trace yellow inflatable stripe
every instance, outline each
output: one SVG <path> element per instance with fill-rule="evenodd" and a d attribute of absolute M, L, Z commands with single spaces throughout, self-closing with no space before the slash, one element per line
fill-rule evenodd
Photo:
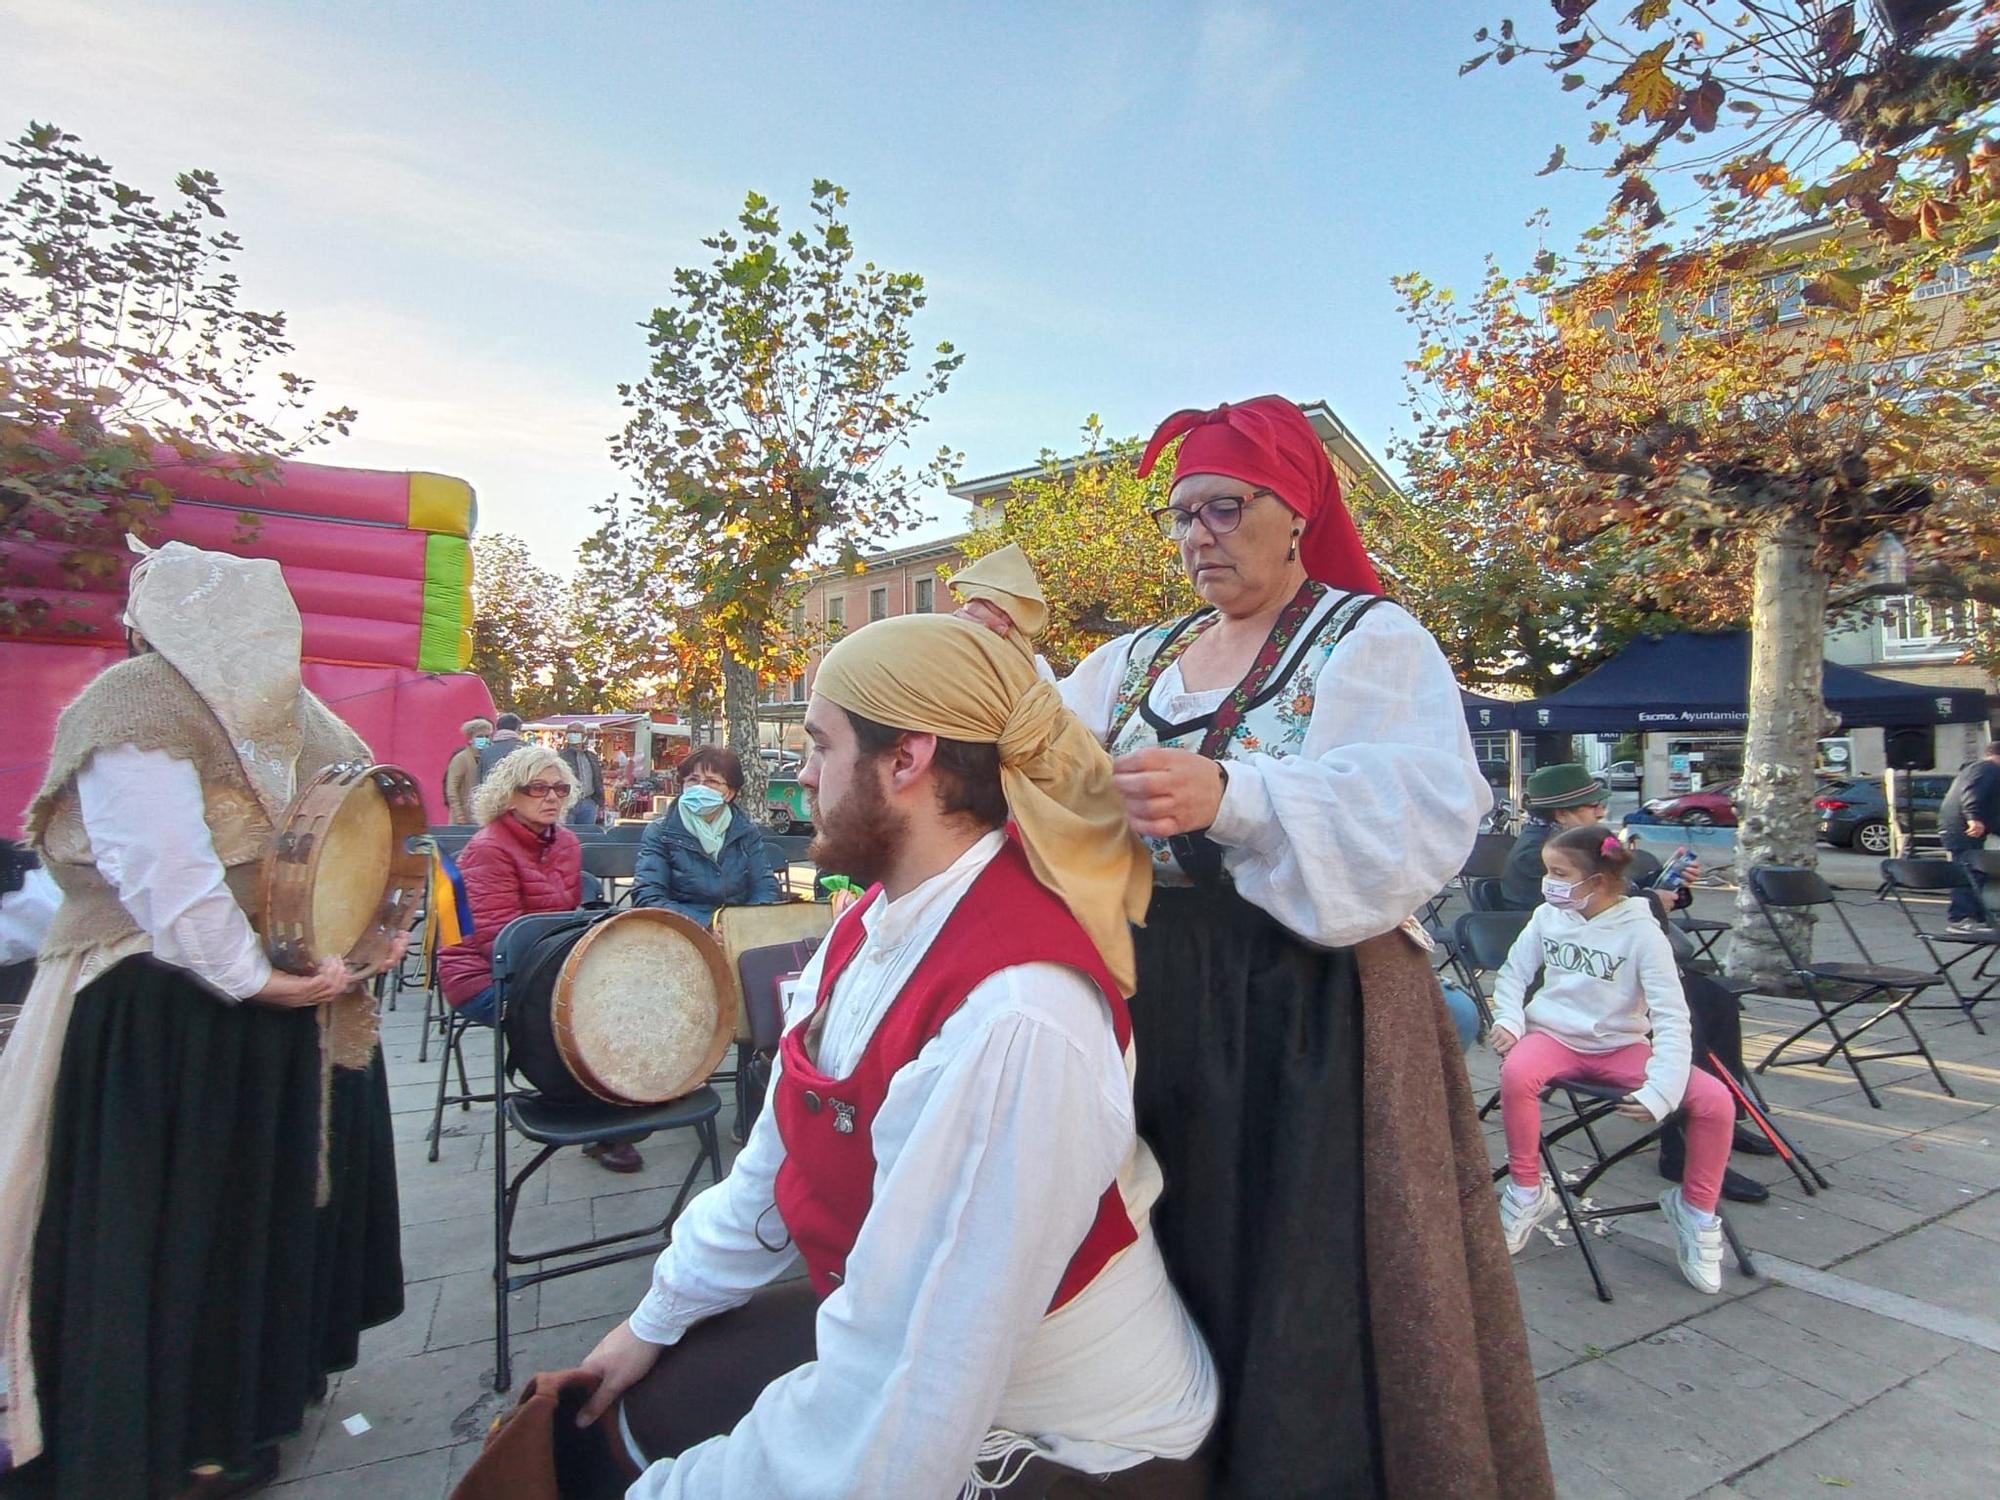
<path fill-rule="evenodd" d="M 463 538 L 470 537 L 475 517 L 475 501 L 473 489 L 466 481 L 449 476 L 425 472 L 412 472 L 409 476 L 409 505 L 408 526 L 414 530 Z"/>

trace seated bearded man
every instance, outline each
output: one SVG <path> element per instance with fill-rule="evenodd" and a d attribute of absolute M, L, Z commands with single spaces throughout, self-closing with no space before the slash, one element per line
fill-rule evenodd
<path fill-rule="evenodd" d="M 765 1111 L 726 1180 L 689 1205 L 638 1309 L 585 1362 L 602 1380 L 580 1420 L 606 1419 L 641 1473 L 629 1496 L 941 1500 L 960 1495 L 1196 1497 L 1206 1486 L 1194 1454 L 1211 1427 L 1218 1399 L 1210 1357 L 1167 1277 L 1148 1222 L 1159 1173 L 1135 1133 L 1125 999 L 1134 976 L 1130 923 L 1143 915 L 1151 875 L 1112 787 L 1110 762 L 1019 651 L 962 619 L 918 615 L 870 624 L 825 658 L 804 723 L 813 748 L 800 778 L 815 797 L 815 862 L 873 886 L 835 925 L 798 984 Z M 776 1284 L 802 1259 L 806 1277 Z"/>

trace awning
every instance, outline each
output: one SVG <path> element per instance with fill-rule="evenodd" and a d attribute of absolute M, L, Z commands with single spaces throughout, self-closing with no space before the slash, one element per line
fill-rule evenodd
<path fill-rule="evenodd" d="M 1515 707 L 1520 727 L 1530 732 L 1607 733 L 1738 732 L 1748 725 L 1749 637 L 1745 631 L 1637 638 L 1616 657 L 1561 691 Z M 1985 722 L 1989 712 L 1986 694 L 1977 688 L 1916 687 L 1829 662 L 1824 665 L 1823 696 L 1843 728 L 1909 726 Z"/>
<path fill-rule="evenodd" d="M 1460 694 L 1468 727 L 1474 733 L 1504 732 L 1521 727 L 1520 714 L 1522 704 L 1475 693 L 1461 689 Z"/>

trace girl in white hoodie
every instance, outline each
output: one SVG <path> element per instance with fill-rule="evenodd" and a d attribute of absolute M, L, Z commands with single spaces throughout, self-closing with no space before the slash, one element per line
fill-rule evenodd
<path fill-rule="evenodd" d="M 1715 1207 L 1731 1145 L 1734 1106 L 1724 1084 L 1691 1066 L 1690 1019 L 1671 949 L 1648 900 L 1624 894 L 1631 854 L 1606 827 L 1595 825 L 1561 831 L 1543 847 L 1543 898 L 1497 976 L 1491 1042 L 1501 1057 L 1501 1103 L 1511 1179 L 1501 1193 L 1501 1220 L 1511 1254 L 1520 1252 L 1537 1226 L 1559 1210 L 1559 1199 L 1540 1174 L 1540 1093 L 1556 1078 L 1629 1089 L 1617 1112 L 1651 1125 L 1682 1109 L 1685 1115 L 1686 1161 L 1682 1184 L 1661 1195 L 1661 1206 L 1679 1241 L 1679 1263 L 1688 1281 L 1706 1294 L 1720 1292 L 1722 1235 Z M 1525 991 L 1539 970 L 1544 980 L 1529 1009 Z"/>

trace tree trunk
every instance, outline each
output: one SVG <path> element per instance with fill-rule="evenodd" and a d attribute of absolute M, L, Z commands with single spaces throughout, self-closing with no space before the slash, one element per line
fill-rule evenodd
<path fill-rule="evenodd" d="M 741 759 L 745 783 L 738 797 L 738 803 L 756 822 L 763 823 L 768 772 L 760 750 L 757 716 L 758 681 L 755 669 L 741 663 L 734 652 L 725 647 L 722 657 L 724 712 L 728 733 L 728 745 Z M 760 643 L 750 642 L 753 649 Z"/>
<path fill-rule="evenodd" d="M 1728 961 L 1729 975 L 1754 981 L 1760 989 L 1785 993 L 1796 989 L 1788 963 L 1749 887 L 1748 872 L 1758 865 L 1816 866 L 1817 848 L 1813 798 L 1817 742 L 1831 727 L 1821 691 L 1829 578 L 1813 562 L 1817 539 L 1802 521 L 1790 517 L 1760 534 L 1756 543 L 1748 715 L 1742 783 L 1738 793 L 1737 912 Z M 1810 917 L 1779 917 L 1791 942 L 1802 956 L 1811 953 L 1812 927 Z"/>

